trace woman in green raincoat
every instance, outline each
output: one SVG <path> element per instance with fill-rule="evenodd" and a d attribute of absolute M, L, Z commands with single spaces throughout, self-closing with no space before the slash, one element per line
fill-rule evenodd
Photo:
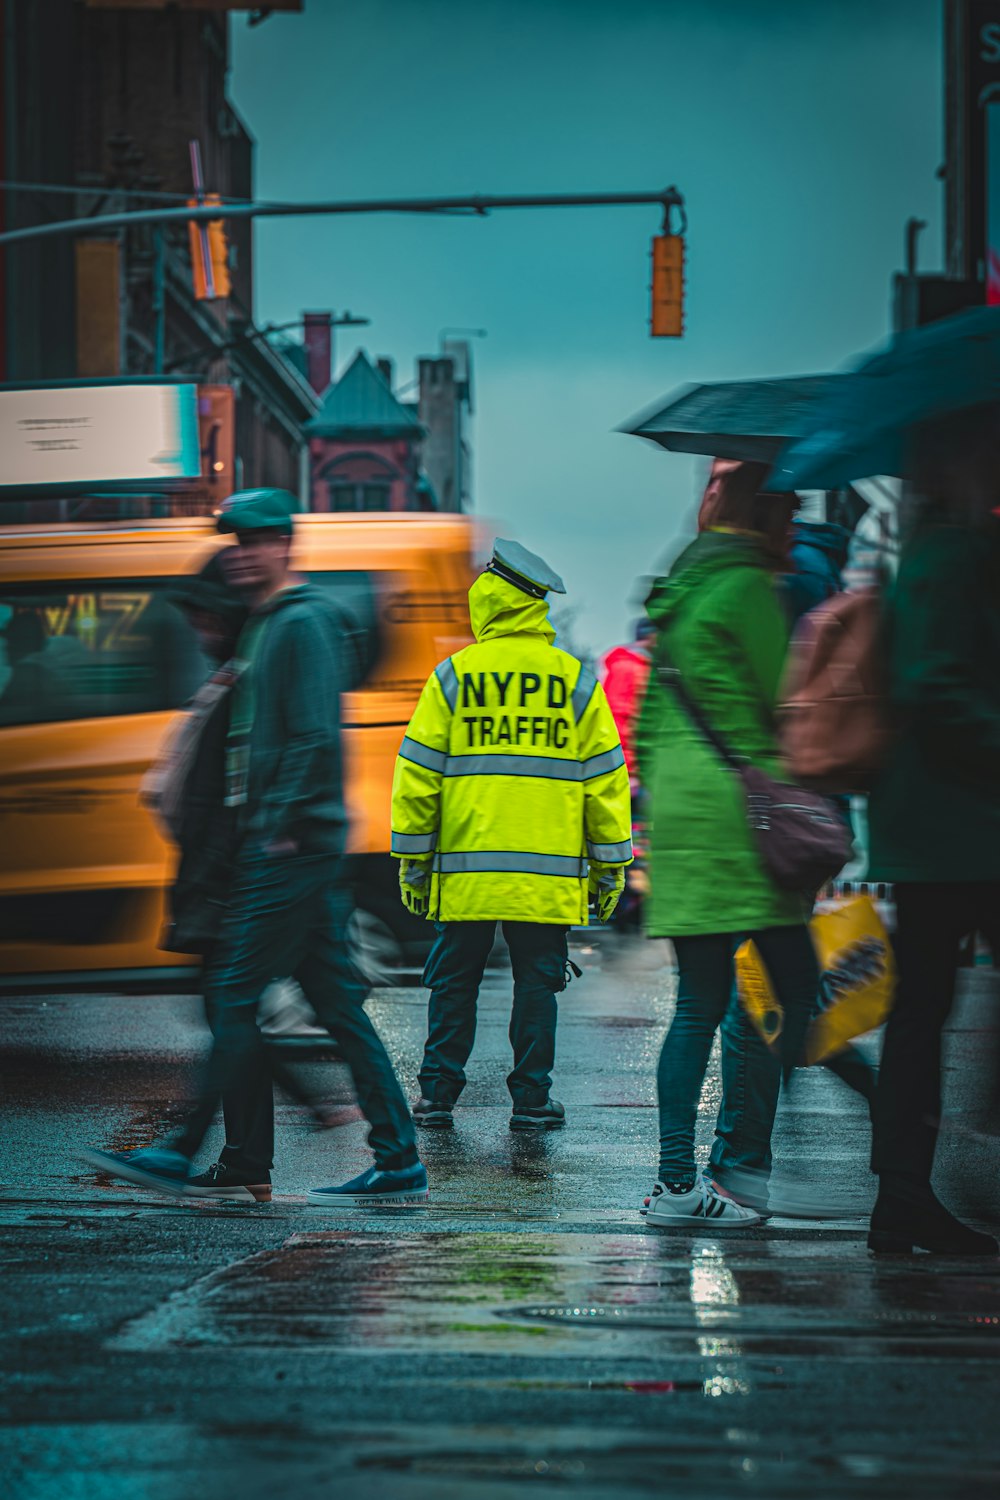
<path fill-rule="evenodd" d="M 786 563 L 793 498 L 760 494 L 766 468 L 756 464 L 716 463 L 699 518 L 700 534 L 652 589 L 645 607 L 658 632 L 652 672 L 637 735 L 640 769 L 651 803 L 650 869 L 652 890 L 647 906 L 647 934 L 673 940 L 679 968 L 677 1009 L 664 1042 L 658 1069 L 660 1156 L 658 1180 L 647 1203 L 647 1221 L 669 1227 L 701 1225 L 748 1227 L 760 1222 L 760 1215 L 734 1199 L 748 1196 L 742 1173 L 765 1180 L 770 1164 L 770 1135 L 780 1082 L 779 1061 L 762 1048 L 748 1048 L 732 1062 L 725 1160 L 742 1171 L 728 1194 L 716 1171 L 696 1179 L 694 1138 L 697 1109 L 713 1040 L 731 998 L 735 947 L 748 936 L 756 943 L 785 1014 L 785 1066 L 796 1057 L 817 996 L 818 976 L 803 899 L 777 887 L 763 863 L 747 819 L 743 784 L 710 745 L 656 668 L 676 667 L 688 695 L 734 753 L 773 776 L 782 775 L 776 740 L 775 708 L 790 632 L 774 580 Z M 757 1107 L 744 1113 L 741 1098 L 752 1088 Z"/>

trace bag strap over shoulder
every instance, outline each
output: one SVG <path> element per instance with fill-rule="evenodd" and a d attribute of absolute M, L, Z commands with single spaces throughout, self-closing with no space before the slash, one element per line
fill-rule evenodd
<path fill-rule="evenodd" d="M 673 693 L 675 697 L 703 737 L 730 768 L 738 773 L 744 769 L 747 762 L 736 755 L 708 721 L 704 713 L 688 692 L 680 673 L 661 643 L 661 663 L 656 666 L 657 675 L 662 685 Z"/>

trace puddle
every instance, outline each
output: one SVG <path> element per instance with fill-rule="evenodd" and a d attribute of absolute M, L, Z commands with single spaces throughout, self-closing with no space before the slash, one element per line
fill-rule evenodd
<path fill-rule="evenodd" d="M 991 1356 L 1000 1346 L 1000 1276 L 939 1269 L 935 1276 L 846 1261 L 833 1245 L 727 1244 L 602 1233 L 513 1235 L 494 1231 L 399 1233 L 383 1220 L 381 1234 L 325 1229 L 291 1235 L 284 1243 L 201 1278 L 119 1332 L 113 1347 L 129 1349 L 212 1346 L 321 1347 L 376 1354 L 390 1350 L 541 1355 L 661 1355 L 668 1350 L 720 1363 L 702 1375 L 740 1382 L 744 1356 L 831 1351 L 839 1358 L 868 1359 L 903 1348 Z"/>

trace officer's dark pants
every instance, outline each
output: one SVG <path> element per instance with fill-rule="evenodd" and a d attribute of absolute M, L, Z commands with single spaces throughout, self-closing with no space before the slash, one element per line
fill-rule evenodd
<path fill-rule="evenodd" d="M 380 1167 L 390 1169 L 409 1165 L 418 1160 L 410 1112 L 382 1043 L 363 1008 L 367 990 L 351 960 L 346 931 L 351 905 L 346 891 L 338 882 L 338 860 L 329 856 L 272 857 L 260 854 L 242 860 L 236 873 L 229 909 L 204 975 L 205 1000 L 214 1040 L 202 1093 L 174 1147 L 190 1158 L 196 1155 L 224 1094 L 227 1100 L 227 1165 L 252 1177 L 269 1167 L 274 1134 L 271 1107 L 272 1065 L 255 1023 L 260 996 L 275 975 L 294 975 L 320 1021 L 334 1037 L 351 1072 L 358 1103 L 370 1126 L 368 1139 Z"/>
<path fill-rule="evenodd" d="M 465 1085 L 465 1067 L 475 1039 L 477 996 L 497 930 L 495 921 L 436 923 L 438 935 L 424 970 L 423 982 L 431 991 L 428 1010 L 428 1037 L 419 1079 L 421 1096 L 437 1103 L 455 1104 Z M 548 1101 L 554 1057 L 557 1010 L 556 994 L 566 988 L 567 928 L 558 925 L 504 921 L 501 927 L 510 952 L 514 983 L 513 1004 L 509 1034 L 515 1065 L 506 1082 L 515 1108 L 539 1108 Z"/>

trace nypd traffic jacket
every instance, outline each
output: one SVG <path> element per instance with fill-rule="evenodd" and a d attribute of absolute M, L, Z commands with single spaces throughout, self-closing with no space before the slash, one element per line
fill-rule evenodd
<path fill-rule="evenodd" d="M 476 642 L 443 661 L 427 681 L 401 747 L 395 769 L 392 800 L 392 851 L 396 856 L 434 857 L 429 916 L 442 921 L 513 920 L 566 925 L 587 922 L 589 861 L 625 866 L 632 858 L 629 781 L 619 736 L 602 688 L 588 667 L 557 647 L 546 604 L 494 574 L 485 572 L 470 589 L 470 615 Z"/>

